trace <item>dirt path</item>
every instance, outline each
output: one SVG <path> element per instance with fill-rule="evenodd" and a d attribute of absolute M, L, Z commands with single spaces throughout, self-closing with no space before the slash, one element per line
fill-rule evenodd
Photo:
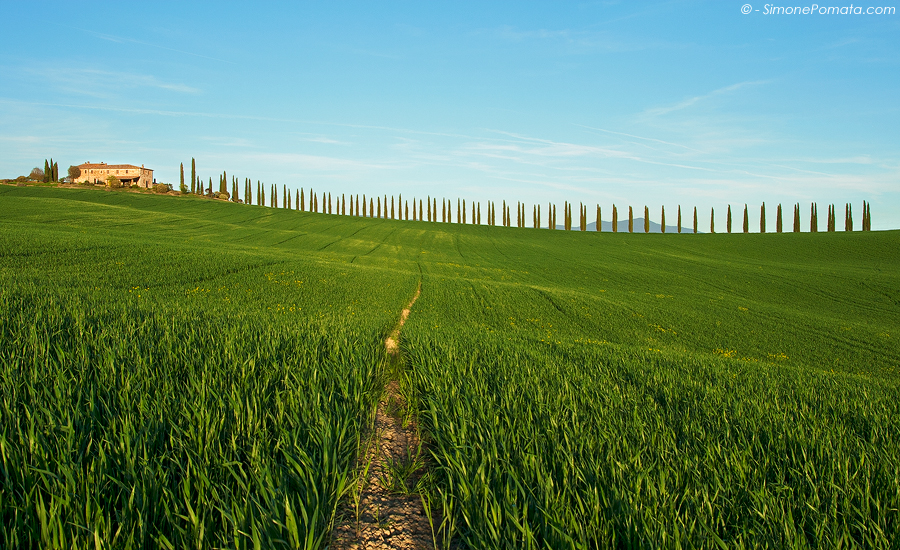
<path fill-rule="evenodd" d="M 339 523 L 334 532 L 331 548 L 340 550 L 353 549 L 434 549 L 434 540 L 431 525 L 416 487 L 423 473 L 426 453 L 422 448 L 415 419 L 407 416 L 405 402 L 399 390 L 399 383 L 393 379 L 386 386 L 384 395 L 377 408 L 372 436 L 360 467 L 362 473 L 362 484 L 352 493 L 348 503 L 342 508 Z M 385 341 L 386 351 L 395 361 L 399 354 L 399 335 L 421 290 L 420 284 L 410 303 L 402 312 L 397 325 Z M 433 517 L 436 526 L 440 524 L 440 518 Z"/>

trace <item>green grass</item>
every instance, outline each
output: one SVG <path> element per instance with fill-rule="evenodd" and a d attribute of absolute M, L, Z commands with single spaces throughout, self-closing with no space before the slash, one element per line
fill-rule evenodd
<path fill-rule="evenodd" d="M 111 547 L 179 547 L 322 547 L 351 478 L 355 453 L 387 373 L 381 343 L 420 280 L 423 291 L 402 334 L 404 390 L 431 442 L 434 465 L 429 498 L 445 507 L 444 531 L 471 548 L 740 547 L 892 547 L 900 531 L 900 390 L 900 232 L 677 235 L 588 233 L 375 220 L 252 207 L 187 197 L 162 197 L 95 190 L 0 186 L 0 512 L 2 546 L 85 547 L 98 540 Z"/>

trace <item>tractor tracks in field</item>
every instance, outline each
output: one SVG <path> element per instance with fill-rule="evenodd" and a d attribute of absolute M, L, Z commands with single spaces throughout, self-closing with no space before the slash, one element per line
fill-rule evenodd
<path fill-rule="evenodd" d="M 409 410 L 396 375 L 386 384 L 376 411 L 374 422 L 365 448 L 361 450 L 358 462 L 358 480 L 349 497 L 342 506 L 329 548 L 340 550 L 359 549 L 433 549 L 436 545 L 434 526 L 440 525 L 440 518 L 426 512 L 418 489 L 420 481 L 426 470 L 427 452 L 423 445 L 415 418 Z M 400 363 L 399 339 L 401 330 L 421 292 L 420 282 L 415 294 L 401 314 L 397 323 L 384 342 L 385 352 L 392 367 Z"/>

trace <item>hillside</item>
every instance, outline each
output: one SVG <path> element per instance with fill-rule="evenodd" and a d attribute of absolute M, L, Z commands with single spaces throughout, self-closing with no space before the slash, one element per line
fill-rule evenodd
<path fill-rule="evenodd" d="M 898 531 L 895 455 L 900 454 L 900 390 L 900 232 L 666 235 L 557 231 L 368 219 L 298 212 L 181 197 L 0 186 L 0 304 L 5 342 L 0 348 L 4 436 L 17 469 L 59 470 L 59 482 L 23 475 L 3 490 L 4 545 L 43 540 L 37 516 L 13 516 L 10 507 L 54 513 L 66 541 L 81 536 L 66 525 L 90 524 L 110 538 L 118 521 L 133 540 L 197 541 L 179 495 L 186 479 L 208 479 L 188 492 L 216 545 L 231 544 L 231 529 L 258 527 L 269 542 L 286 536 L 285 489 L 301 484 L 290 507 L 309 506 L 310 520 L 295 519 L 316 547 L 324 544 L 353 461 L 384 376 L 380 344 L 421 280 L 422 290 L 401 338 L 406 394 L 434 448 L 434 477 L 428 494 L 454 511 L 440 528 L 470 547 L 581 544 L 650 545 L 768 544 L 783 546 L 848 537 L 865 546 L 884 546 Z M 31 429 L 64 434 L 81 414 L 123 462 L 102 466 L 125 490 L 66 473 L 102 456 L 54 435 L 39 453 L 22 445 Z M 138 436 L 151 419 L 178 436 L 181 446 L 140 439 L 159 469 L 183 465 L 169 487 L 147 472 L 137 486 L 117 442 Z M 86 391 L 95 397 L 112 383 L 143 389 L 158 384 L 181 395 L 173 401 L 158 395 L 136 408 L 110 394 L 129 420 L 122 426 L 113 407 L 100 417 L 84 408 Z M 281 410 L 302 410 L 302 395 L 322 395 L 299 426 L 246 416 L 248 401 Z M 107 519 L 83 517 L 84 504 L 59 502 L 60 490 L 96 486 Z M 112 520 L 131 486 L 182 511 L 174 514 L 148 503 Z M 164 411 L 198 411 L 212 427 L 199 447 L 190 423 Z M 222 512 L 250 483 L 253 506 L 240 519 Z M 233 477 L 230 463 L 250 472 L 258 459 L 279 483 Z M 240 422 L 259 427 L 244 449 L 227 450 Z M 50 398 L 57 408 L 26 422 L 14 412 Z M 292 458 L 320 473 L 307 479 L 282 468 L 289 446 Z M 44 363 L 60 378 L 42 394 Z M 287 375 L 294 381 L 272 393 L 255 393 Z M 311 466 L 319 455 L 335 456 L 333 467 Z M 116 356 L 136 370 L 137 379 L 119 369 Z M 234 397 L 224 409 L 212 397 L 217 393 Z M 323 428 L 333 423 L 347 427 L 339 436 Z"/>

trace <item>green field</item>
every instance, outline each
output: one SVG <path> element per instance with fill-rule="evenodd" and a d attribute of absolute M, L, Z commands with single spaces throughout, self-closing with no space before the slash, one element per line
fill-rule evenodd
<path fill-rule="evenodd" d="M 709 235 L 590 233 L 367 219 L 291 211 L 199 199 L 0 185 L 0 547 L 325 548 L 339 503 L 355 476 L 354 459 L 389 371 L 381 343 L 421 281 L 422 291 L 401 336 L 403 385 L 434 455 L 425 497 L 445 510 L 443 530 L 464 548 L 741 547 L 896 547 L 900 530 L 900 231 Z"/>

